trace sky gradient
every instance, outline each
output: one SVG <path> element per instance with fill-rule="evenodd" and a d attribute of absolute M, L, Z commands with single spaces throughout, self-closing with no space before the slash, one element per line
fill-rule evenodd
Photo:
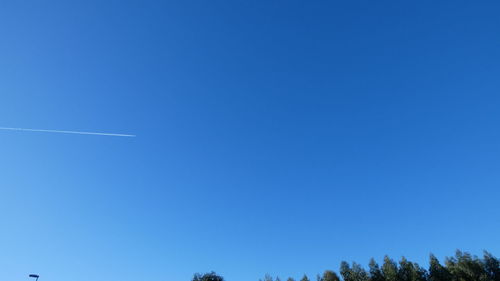
<path fill-rule="evenodd" d="M 195 272 L 217 271 L 229 281 L 256 281 L 266 273 L 283 277 L 320 274 L 324 269 L 337 269 L 342 259 L 367 265 L 369 257 L 405 257 L 425 264 L 431 252 L 442 258 L 459 248 L 480 255 L 484 249 L 500 256 L 500 188 L 500 24 L 499 1 L 114 1 L 0 1 L 0 127 L 9 127 L 133 134 L 136 138 L 0 131 L 0 280 L 23 281 L 29 273 L 41 274 L 40 281 L 86 281 L 189 280 Z"/>

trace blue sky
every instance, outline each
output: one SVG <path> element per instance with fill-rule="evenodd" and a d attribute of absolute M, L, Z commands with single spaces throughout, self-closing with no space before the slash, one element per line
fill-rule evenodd
<path fill-rule="evenodd" d="M 0 8 L 0 126 L 138 134 L 138 138 L 125 138 L 0 131 L 0 280 L 23 281 L 32 272 L 41 274 L 40 281 L 189 280 L 193 273 L 214 270 L 231 280 L 254 281 L 266 274 L 300 277 L 304 272 L 312 276 L 326 269 L 337 270 L 341 259 L 366 264 L 371 256 L 379 260 L 386 254 L 425 263 L 430 252 L 442 258 L 459 248 L 479 255 L 484 248 L 499 256 L 500 136 L 500 84 L 499 1 L 83 1 L 1 1 Z"/>

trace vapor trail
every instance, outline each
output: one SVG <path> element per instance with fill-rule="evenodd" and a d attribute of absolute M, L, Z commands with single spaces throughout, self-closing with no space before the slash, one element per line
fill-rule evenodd
<path fill-rule="evenodd" d="M 54 133 L 70 134 L 89 135 L 112 136 L 119 137 L 136 137 L 136 135 L 124 134 L 107 133 L 95 132 L 74 131 L 56 130 L 39 129 L 21 128 L 20 128 L 0 127 L 0 130 L 19 131 L 37 132 Z"/>

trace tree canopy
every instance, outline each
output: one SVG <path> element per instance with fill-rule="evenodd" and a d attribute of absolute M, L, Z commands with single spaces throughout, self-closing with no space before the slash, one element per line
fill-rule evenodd
<path fill-rule="evenodd" d="M 212 271 L 213 272 L 203 274 L 197 273 L 194 276 L 192 280 L 193 281 L 224 281 L 224 279 L 223 277 L 218 275 L 214 272 Z"/>
<path fill-rule="evenodd" d="M 482 258 L 458 250 L 453 257 L 446 257 L 443 264 L 432 254 L 430 256 L 428 269 L 422 267 L 418 264 L 410 261 L 403 257 L 397 262 L 387 256 L 384 257 L 381 267 L 374 259 L 369 260 L 368 271 L 359 264 L 354 262 L 350 264 L 344 261 L 340 264 L 339 272 L 341 277 L 335 272 L 331 270 L 327 270 L 321 275 L 317 275 L 317 281 L 500 281 L 500 260 L 490 253 L 485 251 Z M 202 275 L 196 273 L 192 281 L 225 281 L 222 277 L 212 272 Z M 290 277 L 286 279 L 274 278 L 267 274 L 261 281 L 277 281 L 282 280 L 293 281 L 297 280 L 304 281 L 310 281 L 310 279 L 305 275 L 298 279 Z"/>
<path fill-rule="evenodd" d="M 445 258 L 443 265 L 434 255 L 430 254 L 429 265 L 427 269 L 422 267 L 418 264 L 410 261 L 403 257 L 397 262 L 385 255 L 381 266 L 372 258 L 369 262 L 367 270 L 359 264 L 355 262 L 350 264 L 345 261 L 341 262 L 339 271 L 341 278 L 334 271 L 330 270 L 325 271 L 322 275 L 318 275 L 317 280 L 320 281 L 500 281 L 500 260 L 488 252 L 484 252 L 483 259 L 461 251 L 457 251 L 455 256 Z M 306 280 L 305 277 L 299 280 Z M 290 277 L 289 280 L 294 280 Z"/>

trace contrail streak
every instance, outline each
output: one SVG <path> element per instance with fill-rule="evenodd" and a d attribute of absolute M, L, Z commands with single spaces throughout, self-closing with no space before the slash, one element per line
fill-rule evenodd
<path fill-rule="evenodd" d="M 136 135 L 124 134 L 107 133 L 95 132 L 74 131 L 56 130 L 39 129 L 21 128 L 20 128 L 0 127 L 0 130 L 19 131 L 35 132 L 56 133 L 69 134 L 90 135 L 108 136 L 123 137 L 136 137 Z"/>

